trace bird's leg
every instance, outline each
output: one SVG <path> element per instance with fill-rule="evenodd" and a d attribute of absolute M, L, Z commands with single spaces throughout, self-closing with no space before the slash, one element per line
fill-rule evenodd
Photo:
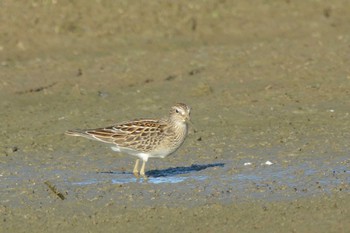
<path fill-rule="evenodd" d="M 139 175 L 138 167 L 139 165 L 139 159 L 136 159 L 135 165 L 133 171 L 134 174 L 137 178 Z"/>
<path fill-rule="evenodd" d="M 143 178 L 147 178 L 147 176 L 145 174 L 145 166 L 146 162 L 144 159 L 141 167 L 140 174 Z"/>

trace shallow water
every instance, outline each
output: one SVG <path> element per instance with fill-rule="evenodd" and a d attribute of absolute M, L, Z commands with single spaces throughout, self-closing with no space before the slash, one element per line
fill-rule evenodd
<path fill-rule="evenodd" d="M 154 205 L 152 199 L 157 198 L 157 204 L 196 205 L 209 202 L 222 203 L 240 202 L 249 199 L 273 201 L 280 200 L 293 200 L 303 197 L 336 192 L 349 192 L 350 176 L 350 160 L 345 156 L 330 159 L 326 157 L 315 159 L 306 159 L 287 162 L 275 160 L 269 165 L 259 159 L 249 161 L 250 165 L 243 165 L 247 162 L 235 164 L 231 161 L 224 161 L 220 163 L 204 164 L 197 164 L 186 167 L 173 167 L 161 170 L 153 170 L 147 171 L 148 179 L 137 178 L 130 172 L 115 171 L 101 172 L 64 169 L 65 170 L 51 169 L 42 164 L 39 169 L 23 164 L 1 164 L 0 185 L 1 203 L 11 205 L 18 206 L 17 198 L 13 199 L 14 196 L 36 190 L 48 181 L 64 193 L 68 199 L 78 195 L 82 198 L 92 199 L 99 198 L 107 200 L 111 198 L 121 204 L 128 204 L 130 194 L 136 197 L 133 201 L 132 205 Z M 110 188 L 117 189 L 117 193 L 105 193 Z M 51 191 L 47 189 L 47 195 L 52 195 Z M 171 203 L 169 203 L 169 196 L 172 196 Z M 137 189 L 138 185 L 145 186 Z M 154 192 L 147 193 L 150 189 Z M 159 197 L 157 193 L 162 193 Z"/>

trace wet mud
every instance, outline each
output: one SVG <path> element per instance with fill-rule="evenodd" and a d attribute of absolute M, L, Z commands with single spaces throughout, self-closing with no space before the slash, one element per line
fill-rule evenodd
<path fill-rule="evenodd" d="M 350 81 L 349 57 L 350 51 L 349 3 L 345 1 L 292 1 L 270 2 L 240 1 L 174 2 L 154 1 L 141 4 L 127 1 L 102 1 L 90 2 L 78 1 L 43 1 L 3 2 L 0 11 L 3 26 L 0 31 L 0 232 L 295 232 L 350 232 L 350 226 L 350 142 L 349 99 Z M 113 152 L 107 144 L 63 135 L 67 129 L 104 127 L 117 122 L 143 117 L 160 117 L 166 114 L 170 106 L 177 102 L 184 102 L 192 107 L 192 121 L 188 137 L 184 144 L 175 154 L 163 159 L 149 159 L 146 169 L 147 179 L 134 177 L 132 171 L 135 158 Z"/>

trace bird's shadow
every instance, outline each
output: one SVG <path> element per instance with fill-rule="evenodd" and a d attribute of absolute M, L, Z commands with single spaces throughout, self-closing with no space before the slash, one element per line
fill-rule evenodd
<path fill-rule="evenodd" d="M 195 164 L 190 165 L 192 166 L 180 167 L 171 167 L 166 169 L 162 169 L 150 170 L 146 172 L 146 176 L 155 178 L 160 177 L 176 176 L 177 175 L 186 174 L 194 172 L 197 172 L 208 168 L 215 167 L 224 167 L 225 163 L 214 163 L 210 164 L 201 164 L 203 165 Z M 101 173 L 116 174 L 120 174 L 120 172 L 116 172 L 110 171 L 108 172 L 98 172 Z M 122 174 L 129 174 L 129 172 L 122 172 Z"/>
<path fill-rule="evenodd" d="M 157 170 L 159 169 L 147 171 L 146 174 L 149 177 L 155 177 L 153 178 L 162 177 L 173 176 L 177 175 L 186 174 L 199 171 L 212 167 L 223 167 L 224 165 L 224 163 L 214 163 L 210 164 L 201 164 L 203 165 L 195 164 L 190 165 L 192 166 L 182 167 L 172 167 L 165 169 Z"/>

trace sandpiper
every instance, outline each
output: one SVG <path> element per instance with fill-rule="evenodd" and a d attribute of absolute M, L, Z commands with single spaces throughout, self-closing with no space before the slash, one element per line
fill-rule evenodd
<path fill-rule="evenodd" d="M 190 119 L 190 107 L 183 103 L 179 103 L 170 108 L 169 116 L 158 119 L 140 119 L 119 123 L 112 126 L 102 128 L 90 129 L 82 129 L 70 130 L 65 133 L 68 135 L 75 136 L 79 136 L 107 143 L 113 144 L 112 149 L 114 151 L 129 154 L 137 157 L 133 171 L 134 175 L 137 177 L 141 176 L 146 178 L 145 171 L 145 165 L 149 158 L 163 158 L 175 152 L 183 143 L 187 135 L 188 127 L 188 123 Z M 143 162 L 139 172 L 139 161 L 141 158 Z"/>

